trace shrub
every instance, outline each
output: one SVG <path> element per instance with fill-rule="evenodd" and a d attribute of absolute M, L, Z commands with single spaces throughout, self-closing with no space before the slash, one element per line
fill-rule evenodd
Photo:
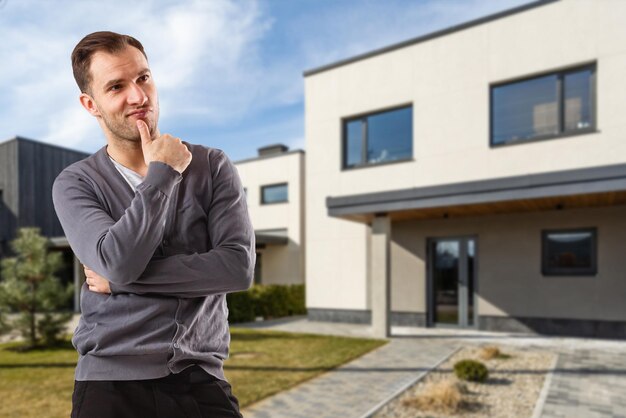
<path fill-rule="evenodd" d="M 229 311 L 228 320 L 233 323 L 254 321 L 255 317 L 254 303 L 253 301 L 251 291 L 247 291 L 231 293 L 227 294 L 227 303 Z"/>
<path fill-rule="evenodd" d="M 488 377 L 488 370 L 484 364 L 478 361 L 466 359 L 458 362 L 454 365 L 455 374 L 459 379 L 468 381 L 477 382 L 484 382 Z"/>
<path fill-rule="evenodd" d="M 480 349 L 479 356 L 481 358 L 484 360 L 490 360 L 495 358 L 498 359 L 505 359 L 510 358 L 510 355 L 504 354 L 500 350 L 497 346 L 485 346 Z"/>
<path fill-rule="evenodd" d="M 428 383 L 417 397 L 404 401 L 405 406 L 412 406 L 424 410 L 428 410 L 442 412 L 448 414 L 459 412 L 462 408 L 464 404 L 463 394 L 467 391 L 460 383 L 450 380 L 444 380 L 437 382 L 432 382 Z"/>
<path fill-rule="evenodd" d="M 498 347 L 494 346 L 485 346 L 480 349 L 479 357 L 480 356 L 483 360 L 489 360 L 500 356 L 502 354 L 501 353 Z"/>
<path fill-rule="evenodd" d="M 229 311 L 229 322 L 233 323 L 253 321 L 257 317 L 262 317 L 266 319 L 282 317 L 306 313 L 304 285 L 255 285 L 243 292 L 231 293 L 227 295 L 227 300 Z"/>

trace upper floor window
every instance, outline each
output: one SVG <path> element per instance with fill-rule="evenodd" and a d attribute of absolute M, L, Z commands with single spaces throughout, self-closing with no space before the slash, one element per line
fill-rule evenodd
<path fill-rule="evenodd" d="M 412 155 L 412 107 L 408 106 L 391 110 L 343 120 L 343 168 L 350 168 L 367 165 L 373 165 L 393 161 L 410 159 Z"/>
<path fill-rule="evenodd" d="M 542 271 L 544 275 L 595 275 L 597 270 L 597 259 L 596 228 L 588 228 L 586 229 L 548 231 L 543 231 L 542 236 Z"/>
<path fill-rule="evenodd" d="M 550 138 L 595 130 L 595 90 L 594 86 L 595 64 L 590 66 L 558 72 L 508 83 L 491 86 L 491 145 L 497 145 Z"/>
<path fill-rule="evenodd" d="M 277 203 L 284 202 L 288 201 L 288 183 L 282 183 L 280 184 L 261 186 L 261 204 Z"/>

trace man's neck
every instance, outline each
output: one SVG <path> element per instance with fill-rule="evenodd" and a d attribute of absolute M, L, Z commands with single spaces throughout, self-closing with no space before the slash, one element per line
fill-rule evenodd
<path fill-rule="evenodd" d="M 106 150 L 107 154 L 117 162 L 145 177 L 147 173 L 148 168 L 145 162 L 141 145 L 141 143 L 134 143 L 126 141 L 121 141 L 109 140 Z"/>

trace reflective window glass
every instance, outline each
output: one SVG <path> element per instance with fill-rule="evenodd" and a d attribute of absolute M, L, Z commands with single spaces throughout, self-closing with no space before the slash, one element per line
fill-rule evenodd
<path fill-rule="evenodd" d="M 409 159 L 412 155 L 412 106 L 401 108 L 369 115 L 350 120 L 344 122 L 344 167 L 350 167 L 388 162 L 398 160 Z M 365 145 L 366 153 L 362 152 Z"/>
<path fill-rule="evenodd" d="M 594 108 L 592 104 L 594 99 L 593 78 L 596 66 L 591 66 L 576 70 L 569 70 L 491 87 L 491 143 L 495 145 L 520 142 L 536 139 L 545 139 L 594 127 Z"/>
<path fill-rule="evenodd" d="M 271 203 L 286 202 L 288 199 L 288 191 L 287 184 L 279 184 L 281 185 L 262 186 L 262 203 Z"/>
<path fill-rule="evenodd" d="M 591 229 L 587 230 L 559 231 L 544 232 L 543 247 L 544 256 L 543 263 L 543 270 L 544 274 L 595 274 L 596 270 L 596 244 L 595 230 Z"/>

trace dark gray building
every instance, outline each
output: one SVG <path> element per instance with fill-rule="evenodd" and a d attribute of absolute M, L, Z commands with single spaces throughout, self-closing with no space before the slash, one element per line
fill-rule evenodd
<path fill-rule="evenodd" d="M 42 235 L 50 238 L 52 251 L 61 251 L 65 262 L 63 269 L 56 274 L 63 282 L 67 283 L 80 280 L 82 273 L 80 266 L 68 244 L 61 226 L 54 210 L 51 192 L 53 183 L 58 174 L 66 167 L 89 156 L 90 154 L 17 136 L 0 143 L 0 259 L 12 255 L 9 244 L 15 237 L 19 227 L 39 227 Z M 78 310 L 78 296 L 79 286 L 75 286 L 76 296 L 71 308 Z"/>

